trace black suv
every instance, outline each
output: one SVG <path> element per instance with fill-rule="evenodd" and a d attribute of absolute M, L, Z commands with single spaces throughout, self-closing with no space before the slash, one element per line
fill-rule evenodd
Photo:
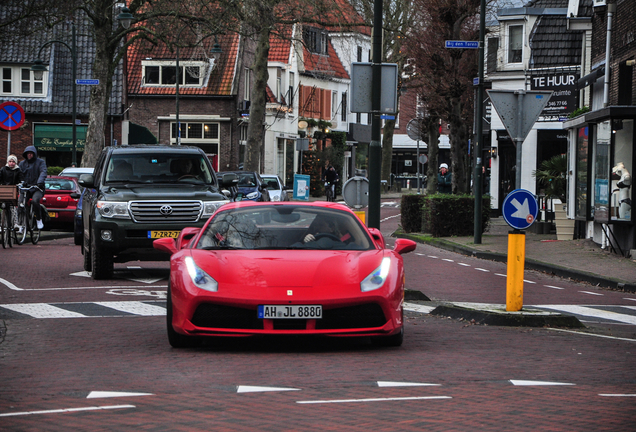
<path fill-rule="evenodd" d="M 81 174 L 79 184 L 87 188 L 83 198 L 83 241 L 84 269 L 92 272 L 93 279 L 105 279 L 113 277 L 113 262 L 125 262 L 135 260 L 167 260 L 169 256 L 153 248 L 154 239 L 170 236 L 175 238 L 183 227 L 201 227 L 217 208 L 230 201 L 221 190 L 221 186 L 230 187 L 218 183 L 215 173 L 205 153 L 199 147 L 147 145 L 105 147 L 99 158 L 93 175 Z"/>

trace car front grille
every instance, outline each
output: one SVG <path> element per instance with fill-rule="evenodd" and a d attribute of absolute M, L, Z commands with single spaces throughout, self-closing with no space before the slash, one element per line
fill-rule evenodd
<path fill-rule="evenodd" d="M 260 330 L 264 328 L 262 319 L 258 319 L 256 310 L 204 303 L 198 306 L 190 322 L 198 327 L 228 329 L 247 329 Z M 333 309 L 323 310 L 323 319 L 316 319 L 316 330 L 327 330 L 382 327 L 386 324 L 387 320 L 380 305 L 373 303 Z M 303 330 L 307 328 L 307 320 L 300 319 L 292 320 L 273 320 L 274 330 Z"/>
<path fill-rule="evenodd" d="M 199 220 L 202 210 L 202 203 L 199 201 L 135 201 L 130 204 L 133 220 L 140 223 L 153 222 L 170 222 L 181 223 L 196 222 Z"/>

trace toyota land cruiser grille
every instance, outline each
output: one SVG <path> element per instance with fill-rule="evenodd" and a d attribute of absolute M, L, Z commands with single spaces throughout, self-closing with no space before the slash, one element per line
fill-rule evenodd
<path fill-rule="evenodd" d="M 143 223 L 148 222 L 198 222 L 202 211 L 202 203 L 199 201 L 137 201 L 130 203 L 130 207 L 134 221 Z"/>

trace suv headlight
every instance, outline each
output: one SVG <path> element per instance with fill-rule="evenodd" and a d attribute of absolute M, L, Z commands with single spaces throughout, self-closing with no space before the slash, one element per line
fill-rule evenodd
<path fill-rule="evenodd" d="M 254 191 L 256 192 L 252 192 L 246 195 L 246 199 L 256 199 L 258 196 L 258 192 Z"/>
<path fill-rule="evenodd" d="M 217 201 L 203 202 L 203 206 L 204 208 L 202 217 L 207 218 L 208 218 L 220 207 L 229 202 L 228 200 L 223 200 L 225 201 Z"/>
<path fill-rule="evenodd" d="M 98 201 L 97 202 L 96 206 L 99 212 L 102 217 L 110 218 L 131 219 L 130 215 L 128 211 L 128 202 Z"/>
<path fill-rule="evenodd" d="M 387 278 L 391 262 L 391 259 L 388 257 L 384 257 L 382 261 L 381 265 L 368 275 L 360 284 L 362 292 L 366 292 L 374 290 L 379 288 L 383 286 Z"/>

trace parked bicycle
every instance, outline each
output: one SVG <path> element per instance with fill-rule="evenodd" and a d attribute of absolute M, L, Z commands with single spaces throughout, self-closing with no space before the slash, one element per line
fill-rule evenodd
<path fill-rule="evenodd" d="M 37 185 L 25 187 L 22 185 L 18 185 L 18 189 L 20 190 L 20 195 L 18 201 L 17 221 L 18 231 L 16 234 L 18 244 L 21 245 L 25 242 L 27 235 L 29 232 L 32 244 L 37 244 L 40 237 L 40 230 L 37 226 L 36 218 L 32 202 L 31 196 L 36 190 L 40 190 Z"/>
<path fill-rule="evenodd" d="M 0 242 L 4 249 L 12 247 L 13 243 L 17 240 L 15 234 L 13 223 L 15 220 L 15 206 L 17 203 L 17 187 L 12 185 L 4 185 L 0 187 L 0 206 L 1 210 L 0 223 Z"/>

